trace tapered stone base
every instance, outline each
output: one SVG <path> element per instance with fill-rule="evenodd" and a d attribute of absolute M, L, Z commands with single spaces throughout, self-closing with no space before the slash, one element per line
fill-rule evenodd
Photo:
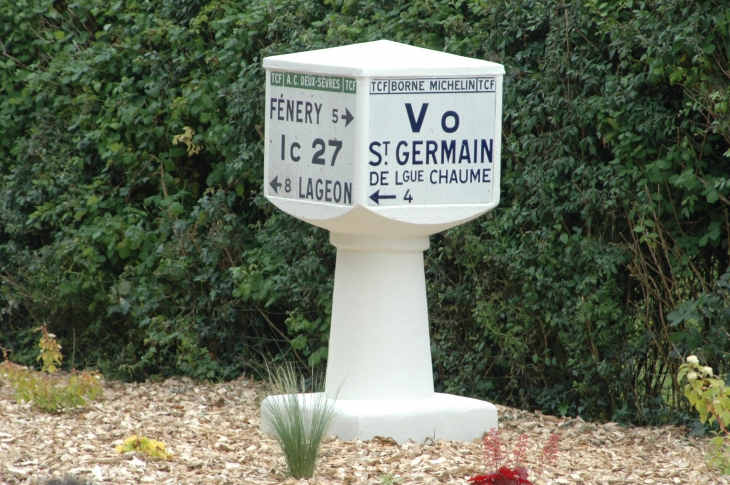
<path fill-rule="evenodd" d="M 422 443 L 428 438 L 458 441 L 471 441 L 490 429 L 498 427 L 497 411 L 494 405 L 485 401 L 445 394 L 436 393 L 430 398 L 410 400 L 336 400 L 337 417 L 327 433 L 345 441 L 354 439 L 369 440 L 376 436 L 389 437 L 400 443 L 411 441 Z M 312 399 L 305 395 L 299 395 L 302 409 L 308 409 Z M 262 414 L 262 431 L 271 434 L 272 428 Z M 266 405 L 267 400 L 279 398 L 272 396 L 263 401 L 262 408 Z"/>

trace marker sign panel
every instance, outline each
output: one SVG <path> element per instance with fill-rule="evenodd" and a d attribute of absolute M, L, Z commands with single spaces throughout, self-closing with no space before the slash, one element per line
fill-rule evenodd
<path fill-rule="evenodd" d="M 355 101 L 356 81 L 350 78 L 275 71 L 269 73 L 270 94 L 266 107 L 269 152 L 267 190 L 269 196 L 340 205 L 352 205 L 353 189 L 353 163 L 355 152 Z"/>
<path fill-rule="evenodd" d="M 368 161 L 369 169 L 368 206 L 456 204 L 479 204 L 491 202 L 493 197 L 493 163 L 495 140 L 500 134 L 495 130 L 496 90 L 496 77 L 479 77 L 391 79 L 374 79 L 370 81 L 370 128 Z"/>

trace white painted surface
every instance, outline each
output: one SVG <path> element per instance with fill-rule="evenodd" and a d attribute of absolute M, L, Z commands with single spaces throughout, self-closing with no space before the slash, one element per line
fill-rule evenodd
<path fill-rule="evenodd" d="M 432 397 L 434 392 L 429 335 L 425 280 L 423 268 L 423 251 L 430 245 L 427 237 L 404 239 L 373 238 L 333 234 L 330 241 L 337 247 L 337 258 L 327 368 L 326 391 L 331 398 L 337 395 L 340 400 L 364 399 L 389 401 L 405 399 L 419 399 Z"/>
<path fill-rule="evenodd" d="M 501 139 L 501 108 L 503 67 L 499 64 L 386 41 L 377 41 L 328 49 L 268 57 L 262 62 L 267 71 L 265 147 L 265 195 L 275 205 L 291 215 L 337 233 L 407 237 L 433 234 L 472 219 L 497 206 L 499 202 Z M 397 176 L 401 183 L 407 171 L 423 181 L 397 186 L 395 170 L 386 175 L 386 186 L 380 179 L 381 173 L 398 162 L 391 159 L 373 167 L 370 148 L 373 141 L 380 142 L 390 141 L 395 150 L 399 141 L 405 141 L 411 149 L 411 163 L 399 168 Z M 424 141 L 424 157 L 428 140 L 438 141 L 440 152 L 442 140 L 458 142 L 456 163 L 424 167 L 412 164 L 413 142 Z M 321 104 L 319 123 L 292 122 L 277 100 L 283 98 Z M 419 92 L 378 94 L 374 85 L 388 81 L 424 81 L 426 89 Z M 339 79 L 343 90 L 336 93 L 298 87 L 298 83 L 281 83 L 281 76 L 311 80 L 308 84 L 332 86 L 326 80 Z M 466 83 L 479 80 L 483 86 L 474 92 L 462 89 L 431 89 L 431 82 L 439 80 Z M 440 120 L 447 111 L 458 113 L 460 127 L 453 133 L 445 133 Z M 416 133 L 407 115 L 406 103 L 411 104 L 416 120 L 422 106 L 428 103 L 421 129 Z M 319 138 L 325 143 L 324 165 L 313 164 L 313 142 Z M 476 139 L 479 163 L 457 162 L 465 139 L 472 159 Z M 481 163 L 483 138 L 491 149 L 492 162 Z M 335 148 L 330 141 L 343 143 L 333 167 L 331 161 Z M 351 200 L 344 198 L 344 183 L 352 183 Z M 334 200 L 335 185 L 338 181 L 343 193 L 339 202 Z M 342 118 L 344 107 L 354 117 L 348 126 Z M 291 143 L 300 144 L 294 151 L 301 160 L 292 161 Z M 374 171 L 378 173 L 378 184 L 371 185 Z M 290 191 L 284 192 L 285 183 L 288 178 Z M 453 127 L 453 116 L 445 126 Z M 332 192 L 328 198 L 328 179 Z"/>
<path fill-rule="evenodd" d="M 341 414 L 332 431 L 343 439 L 390 436 L 399 441 L 422 441 L 427 437 L 470 441 L 497 424 L 496 408 L 482 401 L 434 393 L 423 259 L 423 251 L 428 248 L 428 236 L 472 219 L 499 205 L 503 66 L 493 63 L 385 41 L 379 41 L 267 58 L 262 63 L 267 72 L 265 147 L 265 195 L 273 204 L 293 216 L 331 231 L 331 241 L 337 252 L 326 387 L 326 396 L 336 397 Z M 300 121 L 280 109 L 283 98 L 319 106 L 320 116 L 317 123 Z M 424 163 L 430 141 L 455 145 L 453 158 Z M 333 191 L 335 181 L 351 184 L 351 200 L 327 200 L 327 179 Z M 376 163 L 372 146 L 383 148 L 388 141 L 392 152 Z M 394 158 L 399 143 L 409 150 L 409 160 Z M 334 148 L 340 141 L 343 145 L 333 165 Z M 323 164 L 317 157 L 313 149 L 322 149 Z M 423 151 L 412 158 L 420 140 Z M 373 172 L 377 172 L 378 183 L 372 184 Z M 403 182 L 407 172 L 414 180 Z M 290 191 L 282 190 L 288 178 Z"/>
<path fill-rule="evenodd" d="M 495 406 L 488 402 L 462 397 L 436 393 L 432 397 L 424 399 L 391 401 L 369 400 L 336 400 L 335 405 L 338 415 L 328 433 L 344 441 L 356 439 L 368 440 L 376 436 L 389 437 L 400 443 L 405 443 L 411 440 L 422 444 L 427 438 L 470 442 L 492 428 L 498 428 L 497 412 Z M 311 400 L 311 395 L 299 395 L 302 407 L 306 409 Z M 269 423 L 262 422 L 262 431 L 272 434 L 272 429 Z M 281 399 L 281 396 L 271 396 L 262 403 L 263 407 L 270 399 Z"/>
<path fill-rule="evenodd" d="M 485 205 L 446 205 L 422 207 L 387 207 L 370 210 L 357 206 L 351 210 L 342 207 L 336 208 L 339 214 L 333 216 L 334 211 L 319 204 L 299 202 L 281 199 L 275 204 L 281 209 L 293 216 L 333 232 L 354 235 L 392 237 L 413 237 L 430 235 L 450 228 L 478 217 L 487 210 L 497 206 L 497 202 Z"/>
<path fill-rule="evenodd" d="M 385 40 L 381 40 L 326 49 L 267 57 L 264 61 L 264 69 L 291 70 L 302 69 L 306 72 L 367 77 L 426 76 L 447 75 L 461 75 L 504 74 L 503 65 L 487 61 L 469 58 Z"/>
<path fill-rule="evenodd" d="M 351 206 L 355 155 L 355 127 L 353 122 L 356 112 L 354 87 L 357 82 L 351 78 L 299 74 L 287 72 L 268 72 L 270 86 L 266 109 L 268 131 L 267 160 L 271 177 L 266 186 L 266 195 L 273 197 Z M 351 83 L 351 89 L 345 89 L 347 83 Z"/>
<path fill-rule="evenodd" d="M 495 76 L 470 77 L 390 79 L 376 79 L 371 81 L 369 142 L 368 207 L 423 206 L 454 204 L 489 204 L 493 200 L 495 139 L 501 135 L 496 129 L 495 117 L 497 97 Z"/>

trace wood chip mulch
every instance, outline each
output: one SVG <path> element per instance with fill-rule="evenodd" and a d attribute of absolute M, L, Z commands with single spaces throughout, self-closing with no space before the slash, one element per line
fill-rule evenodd
<path fill-rule="evenodd" d="M 260 385 L 244 378 L 214 385 L 182 378 L 144 384 L 105 382 L 103 399 L 67 414 L 49 415 L 34 409 L 31 403 L 16 404 L 10 387 L 0 384 L 0 485 L 40 484 L 52 477 L 72 476 L 94 484 L 203 484 L 207 485 L 248 484 L 324 485 L 391 484 L 407 485 L 466 484 L 468 477 L 486 472 L 481 443 L 435 441 L 399 445 L 387 438 L 346 442 L 328 438 L 314 478 L 300 481 L 286 477 L 285 461 L 275 441 L 260 432 Z M 647 428 L 588 423 L 578 419 L 558 418 L 498 406 L 502 441 L 512 444 L 521 433 L 529 434 L 528 468 L 534 485 L 575 484 L 625 485 L 630 484 L 730 484 L 729 479 L 708 468 L 705 460 L 708 438 L 687 438 L 687 429 L 675 427 Z M 170 461 L 152 460 L 138 453 L 118 454 L 114 448 L 133 433 L 164 441 L 175 455 Z M 541 450 L 552 432 L 562 437 L 557 462 L 552 466 L 540 463 Z"/>

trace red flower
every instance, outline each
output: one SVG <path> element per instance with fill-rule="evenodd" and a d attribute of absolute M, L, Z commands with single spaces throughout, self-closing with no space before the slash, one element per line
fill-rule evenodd
<path fill-rule="evenodd" d="M 554 433 L 550 435 L 548 442 L 543 449 L 542 454 L 541 460 L 551 465 L 554 465 L 557 459 L 558 454 L 560 450 L 559 448 L 560 436 Z"/>
<path fill-rule="evenodd" d="M 492 468 L 500 468 L 505 455 L 499 433 L 497 428 L 491 428 L 483 437 L 484 454 L 487 467 Z"/>
<path fill-rule="evenodd" d="M 531 481 L 527 480 L 528 472 L 524 467 L 516 467 L 512 469 L 506 467 L 502 467 L 497 471 L 489 474 L 476 476 L 469 478 L 469 482 L 473 485 L 532 485 Z"/>
<path fill-rule="evenodd" d="M 527 453 L 529 437 L 527 433 L 523 433 L 517 438 L 517 442 L 513 448 L 514 460 L 515 464 L 518 465 L 525 463 L 527 460 Z"/>

